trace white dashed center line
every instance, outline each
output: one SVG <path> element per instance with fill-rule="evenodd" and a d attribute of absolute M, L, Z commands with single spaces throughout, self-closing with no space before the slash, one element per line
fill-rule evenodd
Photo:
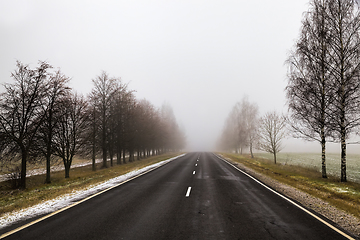
<path fill-rule="evenodd" d="M 195 164 L 195 168 L 197 165 L 198 164 Z"/>
<path fill-rule="evenodd" d="M 186 194 L 186 197 L 189 197 L 190 195 L 191 187 L 188 187 Z"/>
<path fill-rule="evenodd" d="M 195 175 L 195 171 L 193 171 L 193 175 Z"/>

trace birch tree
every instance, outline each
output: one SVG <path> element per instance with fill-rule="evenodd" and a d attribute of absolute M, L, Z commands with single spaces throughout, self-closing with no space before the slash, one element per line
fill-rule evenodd
<path fill-rule="evenodd" d="M 329 9 L 328 20 L 330 27 L 331 40 L 330 44 L 331 48 L 330 53 L 330 57 L 333 64 L 330 64 L 330 69 L 333 79 L 334 102 L 333 104 L 332 115 L 333 128 L 336 133 L 341 145 L 341 182 L 347 182 L 346 171 L 346 142 L 352 132 L 360 123 L 359 119 L 360 95 L 360 33 L 360 13 L 358 3 L 354 0 L 329 0 Z"/>
<path fill-rule="evenodd" d="M 327 178 L 326 167 L 326 141 L 331 135 L 330 119 L 331 113 L 331 105 L 333 98 L 332 79 L 330 68 L 332 61 L 330 57 L 330 43 L 332 40 L 330 33 L 330 27 L 327 19 L 329 11 L 328 1 L 324 0 L 312 0 L 310 3 L 311 8 L 304 16 L 300 36 L 293 51 L 286 62 L 289 66 L 288 79 L 288 84 L 286 88 L 286 93 L 289 110 L 289 125 L 295 137 L 299 137 L 309 141 L 317 141 L 321 144 L 322 154 L 321 162 L 322 168 L 322 177 Z"/>

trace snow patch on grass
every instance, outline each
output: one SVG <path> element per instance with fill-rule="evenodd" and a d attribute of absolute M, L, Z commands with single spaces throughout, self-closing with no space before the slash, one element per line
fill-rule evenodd
<path fill-rule="evenodd" d="M 40 169 L 31 169 L 27 171 L 26 177 L 28 177 L 37 175 L 41 175 L 46 173 L 46 170 L 42 168 Z M 71 167 L 71 169 L 81 167 L 87 166 L 93 164 L 91 163 L 93 162 L 90 161 L 86 162 L 74 164 Z M 57 166 L 52 166 L 51 168 L 51 172 L 61 171 L 65 169 L 63 165 L 59 165 Z M 0 182 L 5 181 L 7 181 L 11 175 L 11 173 L 8 173 L 0 175 Z M 97 158 L 96 163 L 101 163 L 102 161 L 102 159 L 98 159 Z"/>
<path fill-rule="evenodd" d="M 51 200 L 46 201 L 28 208 L 6 214 L 0 218 L 0 229 L 11 225 L 17 222 L 41 215 L 47 214 L 58 210 L 71 205 L 79 201 L 96 193 L 104 190 L 110 187 L 114 186 L 131 178 L 138 175 L 143 173 L 151 169 L 158 167 L 178 158 L 184 156 L 185 154 L 180 155 L 143 168 L 135 170 L 123 175 L 119 176 L 98 184 L 89 186 L 88 188 L 63 195 Z"/>

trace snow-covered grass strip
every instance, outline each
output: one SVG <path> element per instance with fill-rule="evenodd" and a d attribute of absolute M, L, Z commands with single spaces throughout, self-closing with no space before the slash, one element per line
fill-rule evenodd
<path fill-rule="evenodd" d="M 30 177 L 30 176 L 46 174 L 46 170 L 42 168 L 40 169 L 36 169 L 28 170 L 26 176 L 26 177 Z M 74 164 L 71 167 L 71 169 L 81 167 L 87 166 L 92 164 L 91 160 L 86 162 Z M 55 172 L 64 170 L 65 169 L 63 165 L 59 164 L 61 165 L 51 167 L 51 172 Z M 0 175 L 0 182 L 8 180 L 11 175 L 11 173 L 6 173 L 8 174 L 4 174 Z M 103 161 L 102 159 L 98 159 L 97 158 L 96 163 L 99 163 Z"/>
<path fill-rule="evenodd" d="M 85 198 L 108 188 L 116 185 L 129 179 L 152 169 L 156 168 L 169 162 L 185 155 L 183 154 L 154 164 L 153 164 L 143 168 L 132 171 L 114 178 L 108 180 L 104 182 L 93 185 L 91 185 L 85 189 L 80 190 L 67 194 L 65 194 L 54 199 L 46 201 L 42 203 L 35 205 L 31 207 L 16 211 L 11 212 L 6 214 L 0 218 L 0 229 L 11 225 L 17 222 L 41 215 L 50 213 L 56 211 L 72 204 Z"/>

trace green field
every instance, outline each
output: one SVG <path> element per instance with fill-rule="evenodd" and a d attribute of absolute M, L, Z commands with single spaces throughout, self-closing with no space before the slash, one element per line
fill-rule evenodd
<path fill-rule="evenodd" d="M 282 164 L 297 165 L 309 168 L 314 169 L 320 172 L 321 170 L 321 153 L 317 154 L 318 153 L 279 153 L 277 156 L 277 163 Z M 352 181 L 360 183 L 360 154 L 347 154 L 347 177 L 348 181 Z M 326 154 L 327 168 L 327 173 L 333 176 L 340 177 L 340 154 L 332 153 Z M 262 157 L 270 160 L 274 159 L 272 155 L 267 153 L 258 153 L 254 155 L 257 157 Z"/>

